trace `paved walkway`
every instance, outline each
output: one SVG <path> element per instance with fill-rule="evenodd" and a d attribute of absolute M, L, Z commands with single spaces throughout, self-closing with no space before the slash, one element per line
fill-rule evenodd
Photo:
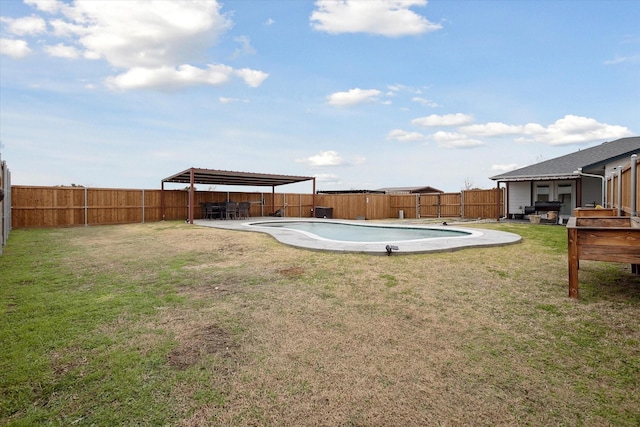
<path fill-rule="evenodd" d="M 386 245 L 396 246 L 391 253 L 398 254 L 441 252 L 478 247 L 501 246 L 521 242 L 521 236 L 513 233 L 484 229 L 466 228 L 455 225 L 429 224 L 417 224 L 400 220 L 390 221 L 331 220 L 307 218 L 284 218 L 264 217 L 245 220 L 195 220 L 194 224 L 200 226 L 211 227 L 231 230 L 260 232 L 269 234 L 282 243 L 293 246 L 307 249 L 338 252 L 365 253 L 372 254 L 387 255 Z M 472 234 L 463 236 L 451 237 L 443 237 L 408 241 L 386 242 L 350 242 L 324 239 L 307 233 L 285 228 L 261 227 L 258 223 L 267 221 L 303 221 L 334 222 L 372 226 L 398 227 L 407 226 L 414 228 L 430 228 L 465 231 Z"/>

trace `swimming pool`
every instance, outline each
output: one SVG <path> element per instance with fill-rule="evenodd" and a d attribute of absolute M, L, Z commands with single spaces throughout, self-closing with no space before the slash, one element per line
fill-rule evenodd
<path fill-rule="evenodd" d="M 470 232 L 455 229 L 401 226 L 378 225 L 376 226 L 370 225 L 324 221 L 290 221 L 277 221 L 253 223 L 252 226 L 283 228 L 294 230 L 310 234 L 318 238 L 347 242 L 367 242 L 394 243 L 425 239 L 470 236 Z"/>
<path fill-rule="evenodd" d="M 281 219 L 277 220 L 271 219 L 240 221 L 195 221 L 199 225 L 237 230 L 264 232 L 272 236 L 281 243 L 306 249 L 337 252 L 361 253 L 385 255 L 389 253 L 387 246 L 393 247 L 392 254 L 427 253 L 449 251 L 477 247 L 501 246 L 521 242 L 521 237 L 517 234 L 487 229 L 478 229 L 439 225 L 418 225 L 381 223 L 373 224 L 363 224 L 363 221 L 315 219 Z M 319 224 L 337 224 L 349 226 L 346 228 L 340 228 L 339 236 L 325 237 L 308 230 L 317 230 Z M 362 237 L 355 241 L 351 233 L 361 233 Z M 430 237 L 414 234 L 418 231 L 428 233 Z M 387 234 L 381 235 L 388 232 L 398 232 L 403 234 L 394 236 Z M 352 240 L 345 240 L 346 229 Z M 371 233 L 369 239 L 374 241 L 367 241 L 366 233 Z M 404 234 L 408 228 L 412 234 Z M 294 229 L 294 225 L 305 229 Z M 447 233 L 440 234 L 441 230 Z"/>

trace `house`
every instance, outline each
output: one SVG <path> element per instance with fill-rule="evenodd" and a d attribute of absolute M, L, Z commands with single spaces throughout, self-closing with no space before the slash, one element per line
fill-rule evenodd
<path fill-rule="evenodd" d="M 501 183 L 506 183 L 506 211 L 509 218 L 519 217 L 525 214 L 526 207 L 535 206 L 535 202 L 559 202 L 559 218 L 567 218 L 571 216 L 574 208 L 586 206 L 605 205 L 606 190 L 604 185 L 605 177 L 609 176 L 619 167 L 629 163 L 631 154 L 640 154 L 640 137 L 630 137 L 608 142 L 559 157 L 491 177 L 499 187 Z"/>

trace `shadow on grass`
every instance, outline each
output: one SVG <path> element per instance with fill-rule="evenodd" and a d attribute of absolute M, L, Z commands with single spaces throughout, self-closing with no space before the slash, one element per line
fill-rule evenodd
<path fill-rule="evenodd" d="M 633 274 L 629 264 L 621 264 L 592 261 L 581 261 L 579 274 L 580 280 L 580 297 L 583 302 L 597 302 L 606 301 L 625 302 L 631 304 L 640 304 L 640 275 Z"/>

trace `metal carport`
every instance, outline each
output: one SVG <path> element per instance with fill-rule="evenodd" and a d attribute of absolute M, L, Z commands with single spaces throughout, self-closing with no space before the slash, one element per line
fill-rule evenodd
<path fill-rule="evenodd" d="M 271 187 L 274 195 L 276 186 L 291 184 L 312 180 L 313 182 L 313 206 L 315 206 L 316 182 L 315 177 L 242 172 L 196 168 L 192 167 L 162 180 L 161 185 L 162 194 L 161 199 L 162 215 L 163 221 L 165 217 L 164 188 L 165 182 L 170 183 L 178 183 L 189 184 L 190 188 L 189 193 L 189 222 L 193 224 L 194 216 L 195 184 L 216 185 Z M 273 201 L 276 197 L 272 197 L 272 211 L 274 211 Z"/>

